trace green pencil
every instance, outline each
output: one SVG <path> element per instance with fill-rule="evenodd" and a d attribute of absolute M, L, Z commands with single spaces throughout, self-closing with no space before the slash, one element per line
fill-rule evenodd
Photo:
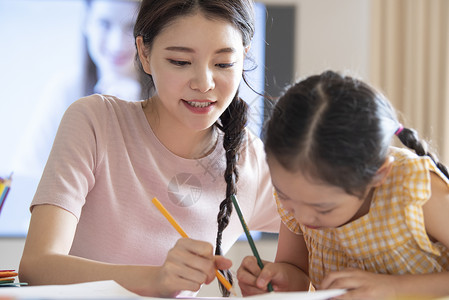
<path fill-rule="evenodd" d="M 248 241 L 250 245 L 252 251 L 257 260 L 257 263 L 262 270 L 264 266 L 251 235 L 250 234 L 249 230 L 245 221 L 236 197 L 235 195 L 231 195 L 231 199 L 236 210 L 241 223 Z M 270 282 L 268 285 L 268 291 L 272 292 L 274 290 Z"/>

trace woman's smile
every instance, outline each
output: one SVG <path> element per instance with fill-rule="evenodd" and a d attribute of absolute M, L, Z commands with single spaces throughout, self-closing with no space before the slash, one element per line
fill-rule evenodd
<path fill-rule="evenodd" d="M 183 102 L 190 111 L 194 113 L 207 113 L 211 111 L 213 109 L 215 102 L 209 101 L 208 100 L 202 101 L 191 101 L 183 100 Z"/>

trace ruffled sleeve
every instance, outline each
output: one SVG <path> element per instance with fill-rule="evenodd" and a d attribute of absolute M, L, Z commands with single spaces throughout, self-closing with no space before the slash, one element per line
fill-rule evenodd
<path fill-rule="evenodd" d="M 422 206 L 431 198 L 431 183 L 430 172 L 434 172 L 447 182 L 447 180 L 429 157 L 425 156 L 407 160 L 407 167 L 403 168 L 404 172 L 403 185 L 403 200 L 405 217 L 406 223 L 413 237 L 421 249 L 428 252 L 440 256 L 440 251 L 430 240 L 425 229 L 424 222 L 423 210 Z"/>
<path fill-rule="evenodd" d="M 302 231 L 299 224 L 295 218 L 293 214 L 284 209 L 282 205 L 279 200 L 278 196 L 276 192 L 274 192 L 274 197 L 276 201 L 277 209 L 282 221 L 287 227 L 288 229 L 294 233 L 298 234 L 302 234 Z"/>

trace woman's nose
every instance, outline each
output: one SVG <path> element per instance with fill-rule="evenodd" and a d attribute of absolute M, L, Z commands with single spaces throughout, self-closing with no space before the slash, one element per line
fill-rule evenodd
<path fill-rule="evenodd" d="M 195 90 L 197 90 L 203 93 L 204 93 L 215 88 L 215 83 L 213 73 L 208 67 L 199 67 L 195 69 L 195 74 L 194 72 L 193 77 L 190 82 L 190 87 Z"/>

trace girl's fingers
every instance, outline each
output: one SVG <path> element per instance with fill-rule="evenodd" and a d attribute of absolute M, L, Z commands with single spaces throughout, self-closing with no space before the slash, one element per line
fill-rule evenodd
<path fill-rule="evenodd" d="M 257 277 L 253 274 L 244 269 L 238 269 L 237 273 L 237 277 L 239 284 L 243 284 L 256 287 L 256 283 Z"/>
<path fill-rule="evenodd" d="M 243 286 L 245 287 L 240 286 L 240 288 L 242 295 L 242 296 L 246 297 L 244 296 L 258 295 L 266 293 L 266 291 L 253 286 Z"/>
<path fill-rule="evenodd" d="M 345 284 L 350 284 L 350 280 L 346 280 L 349 279 L 353 276 L 354 269 L 347 269 L 347 270 L 335 272 L 331 272 L 327 275 L 325 277 L 321 283 L 318 288 L 321 289 L 342 288 L 342 287 L 347 288 L 351 288 L 348 286 L 344 287 Z"/>
<path fill-rule="evenodd" d="M 244 270 L 257 277 L 260 274 L 261 270 L 257 262 L 257 259 L 253 256 L 248 256 L 243 259 L 240 267 L 239 270 L 242 269 L 242 271 Z"/>

